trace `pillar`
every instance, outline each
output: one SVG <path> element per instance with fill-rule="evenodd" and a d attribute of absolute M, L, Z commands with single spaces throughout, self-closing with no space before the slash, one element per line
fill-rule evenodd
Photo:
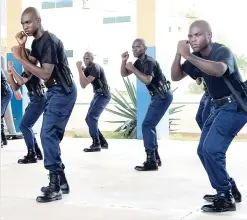
<path fill-rule="evenodd" d="M 137 13 L 136 17 L 137 21 L 137 37 L 142 38 L 146 41 L 147 49 L 147 55 L 148 55 L 156 59 L 156 41 L 155 43 L 156 35 L 156 0 L 137 0 Z M 142 123 L 144 119 L 151 99 L 148 91 L 145 85 L 137 79 L 137 139 L 143 139 L 142 132 Z M 168 113 L 167 112 L 158 125 L 156 130 L 158 139 L 165 138 L 169 137 L 169 122 Z"/>
<path fill-rule="evenodd" d="M 14 59 L 13 53 L 11 52 L 11 48 L 17 44 L 15 37 L 15 36 L 18 32 L 22 30 L 21 22 L 22 4 L 22 0 L 7 0 L 6 3 L 7 25 L 7 39 L 6 43 L 7 61 L 13 61 L 14 65 L 14 67 L 18 73 L 19 74 L 23 73 L 22 72 L 22 66 L 18 61 Z M 14 121 L 15 128 L 18 133 L 20 131 L 19 126 L 25 109 L 24 105 L 26 105 L 28 101 L 27 96 L 23 95 L 23 99 L 21 100 L 17 100 L 14 95 L 11 100 L 12 113 Z M 23 87 L 19 90 L 21 90 L 22 94 L 25 93 L 26 95 L 26 88 Z"/>

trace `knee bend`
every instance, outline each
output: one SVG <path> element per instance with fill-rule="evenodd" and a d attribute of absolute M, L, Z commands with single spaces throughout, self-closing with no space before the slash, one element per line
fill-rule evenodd
<path fill-rule="evenodd" d="M 23 131 L 27 129 L 29 127 L 24 123 L 22 121 L 19 127 L 21 131 Z"/>
<path fill-rule="evenodd" d="M 146 129 L 151 126 L 148 124 L 150 123 L 148 123 L 144 121 L 142 124 L 142 130 Z"/>
<path fill-rule="evenodd" d="M 92 117 L 89 115 L 87 115 L 85 119 L 85 120 L 87 124 L 91 122 L 92 121 Z"/>
<path fill-rule="evenodd" d="M 202 147 L 198 147 L 197 151 L 197 155 L 200 157 L 203 156 L 203 152 L 204 154 Z"/>
<path fill-rule="evenodd" d="M 204 150 L 204 154 L 208 156 L 212 156 L 219 155 L 222 153 L 224 152 L 220 152 L 217 148 L 213 147 L 214 146 L 216 145 L 211 145 L 210 147 L 209 145 L 205 147 Z"/>
<path fill-rule="evenodd" d="M 47 138 L 47 136 L 49 136 L 47 131 L 43 128 L 42 127 L 40 134 L 40 139 L 43 140 Z"/>
<path fill-rule="evenodd" d="M 97 121 L 97 120 L 94 116 L 89 114 L 89 116 L 88 114 L 85 120 L 87 123 L 91 123 Z"/>

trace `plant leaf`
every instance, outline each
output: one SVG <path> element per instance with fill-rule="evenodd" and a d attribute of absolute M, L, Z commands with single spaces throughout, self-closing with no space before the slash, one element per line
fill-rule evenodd
<path fill-rule="evenodd" d="M 116 111 L 106 108 L 104 109 L 109 112 L 110 112 L 119 116 L 123 116 L 121 117 L 132 119 L 132 117 L 130 118 L 126 116 L 126 115 Z"/>

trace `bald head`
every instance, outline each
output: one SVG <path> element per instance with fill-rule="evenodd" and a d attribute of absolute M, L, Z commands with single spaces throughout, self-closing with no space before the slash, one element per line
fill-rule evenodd
<path fill-rule="evenodd" d="M 85 53 L 84 56 L 87 56 L 92 58 L 92 60 L 94 56 L 93 53 L 88 51 L 88 52 Z"/>
<path fill-rule="evenodd" d="M 196 27 L 200 28 L 204 31 L 206 32 L 210 32 L 211 33 L 212 31 L 210 25 L 207 21 L 203 20 L 198 20 L 194 21 L 191 25 L 190 28 Z"/>
<path fill-rule="evenodd" d="M 39 12 L 36 8 L 32 7 L 30 7 L 26 8 L 23 12 L 22 15 L 27 14 L 32 14 L 34 17 L 39 18 L 40 18 L 40 16 Z"/>
<path fill-rule="evenodd" d="M 86 66 L 91 66 L 93 62 L 94 57 L 92 52 L 86 52 L 84 55 L 83 60 Z"/>
<path fill-rule="evenodd" d="M 135 39 L 134 44 L 136 42 L 137 43 L 145 47 L 146 47 L 146 43 L 144 39 L 140 38 L 136 38 L 138 39 Z"/>
<path fill-rule="evenodd" d="M 145 40 L 141 38 L 137 38 L 133 43 L 132 48 L 133 53 L 134 57 L 140 58 L 138 57 L 140 57 L 144 54 L 145 54 L 147 48 L 146 45 Z"/>
<path fill-rule="evenodd" d="M 21 23 L 23 27 L 24 32 L 29 36 L 33 36 L 35 37 L 37 35 L 38 31 L 42 29 L 41 22 L 40 14 L 39 13 L 37 9 L 33 7 L 27 7 L 23 12 L 21 18 Z"/>
<path fill-rule="evenodd" d="M 210 26 L 208 22 L 204 20 L 196 20 L 190 25 L 189 32 L 188 36 L 190 45 L 194 52 L 200 52 L 202 51 L 210 45 L 212 41 L 212 31 Z"/>

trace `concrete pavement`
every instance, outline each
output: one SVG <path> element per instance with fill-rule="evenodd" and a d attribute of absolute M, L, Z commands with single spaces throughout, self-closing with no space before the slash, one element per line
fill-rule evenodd
<path fill-rule="evenodd" d="M 110 148 L 99 153 L 84 153 L 82 149 L 90 144 L 92 140 L 86 139 L 65 138 L 61 145 L 62 155 L 66 168 L 66 173 L 71 189 L 71 193 L 64 196 L 62 200 L 56 202 L 45 204 L 36 203 L 35 199 L 40 193 L 40 187 L 48 183 L 47 174 L 42 162 L 30 165 L 18 165 L 16 161 L 26 153 L 25 145 L 23 140 L 17 140 L 9 141 L 9 145 L 1 150 L 1 208 L 0 212 L 1 220 L 76 220 L 82 219 L 89 220 L 173 220 L 247 220 L 247 173 L 247 144 L 234 142 L 228 151 L 227 160 L 229 173 L 235 178 L 243 197 L 243 202 L 237 205 L 237 211 L 219 214 L 205 214 L 200 211 L 201 206 L 207 203 L 202 198 L 205 193 L 214 193 L 210 185 L 205 172 L 196 154 L 197 142 L 189 142 L 165 140 L 159 142 L 160 149 L 163 165 L 157 172 L 138 172 L 133 169 L 135 165 L 141 164 L 145 158 L 141 140 L 109 140 Z"/>

